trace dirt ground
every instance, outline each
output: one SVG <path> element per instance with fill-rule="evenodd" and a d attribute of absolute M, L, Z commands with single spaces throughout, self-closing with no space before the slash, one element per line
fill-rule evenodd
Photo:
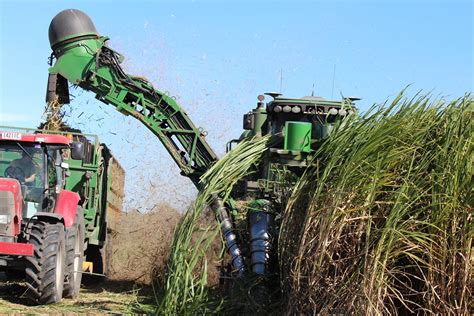
<path fill-rule="evenodd" d="M 149 286 L 141 285 L 131 282 L 110 280 L 94 286 L 88 287 L 82 287 L 80 296 L 76 299 L 64 299 L 58 304 L 39 306 L 33 306 L 25 296 L 26 286 L 20 282 L 6 282 L 2 273 L 0 276 L 0 315 L 11 314 L 59 315 L 76 314 L 142 314 L 153 313 L 154 307 L 153 289 Z"/>
<path fill-rule="evenodd" d="M 83 314 L 142 314 L 153 313 L 156 305 L 154 292 L 151 285 L 151 280 L 163 273 L 165 266 L 173 233 L 176 225 L 180 222 L 181 215 L 174 209 L 167 205 L 159 205 L 150 212 L 142 214 L 136 211 L 131 211 L 122 214 L 121 221 L 113 235 L 112 243 L 113 255 L 111 265 L 111 275 L 106 281 L 92 286 L 83 286 L 79 298 L 75 299 L 64 299 L 58 304 L 43 306 L 32 306 L 24 294 L 26 290 L 26 285 L 20 281 L 15 282 L 7 281 L 4 274 L 0 273 L 0 315 L 7 314 L 53 314 L 57 315 L 78 313 Z"/>

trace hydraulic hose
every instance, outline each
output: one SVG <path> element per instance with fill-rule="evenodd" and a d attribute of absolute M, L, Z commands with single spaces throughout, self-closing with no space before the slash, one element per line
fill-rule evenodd
<path fill-rule="evenodd" d="M 238 272 L 239 277 L 242 276 L 245 271 L 245 264 L 239 247 L 237 241 L 237 237 L 233 229 L 232 221 L 229 216 L 229 212 L 221 198 L 216 198 L 213 203 L 212 207 L 216 215 L 216 217 L 220 225 L 221 231 L 224 237 L 225 242 L 232 259 L 232 265 L 234 269 Z"/>

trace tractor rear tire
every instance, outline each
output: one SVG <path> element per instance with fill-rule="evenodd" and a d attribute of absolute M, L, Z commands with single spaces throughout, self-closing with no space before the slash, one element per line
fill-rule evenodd
<path fill-rule="evenodd" d="M 82 208 L 78 207 L 76 211 L 76 217 L 74 225 L 66 230 L 66 264 L 65 273 L 67 281 L 64 285 L 63 297 L 72 298 L 76 298 L 80 291 L 82 276 L 82 267 L 84 260 L 84 240 L 85 236 L 84 213 Z"/>
<path fill-rule="evenodd" d="M 62 298 L 64 281 L 65 261 L 65 237 L 64 226 L 61 222 L 51 223 L 35 219 L 31 220 L 31 231 L 28 242 L 34 246 L 34 256 L 25 257 L 27 266 L 25 271 L 26 273 L 26 281 L 28 289 L 26 295 L 34 302 L 38 304 L 47 304 L 59 302 Z"/>

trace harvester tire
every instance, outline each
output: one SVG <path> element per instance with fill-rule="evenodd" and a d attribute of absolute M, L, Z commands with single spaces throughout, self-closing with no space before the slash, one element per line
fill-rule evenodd
<path fill-rule="evenodd" d="M 82 276 L 82 267 L 84 260 L 84 242 L 85 236 L 84 213 L 82 208 L 78 206 L 76 213 L 75 224 L 66 230 L 66 264 L 65 273 L 67 281 L 64 285 L 63 297 L 73 298 L 77 297 L 80 291 Z"/>
<path fill-rule="evenodd" d="M 64 226 L 61 222 L 51 223 L 35 219 L 33 219 L 30 224 L 31 233 L 30 231 L 28 242 L 34 246 L 34 256 L 26 257 L 27 266 L 25 271 L 26 275 L 26 281 L 28 289 L 26 295 L 37 304 L 47 304 L 59 302 L 62 298 L 64 281 L 65 261 L 65 237 Z"/>

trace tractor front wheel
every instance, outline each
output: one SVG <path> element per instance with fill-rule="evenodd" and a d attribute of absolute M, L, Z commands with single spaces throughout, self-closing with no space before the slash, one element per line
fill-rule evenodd
<path fill-rule="evenodd" d="M 65 237 L 64 226 L 61 222 L 51 223 L 36 219 L 31 220 L 31 233 L 30 231 L 28 242 L 34 246 L 34 256 L 26 257 L 27 265 L 26 270 L 27 296 L 37 304 L 47 304 L 59 302 L 62 298 L 64 281 L 65 261 Z"/>

